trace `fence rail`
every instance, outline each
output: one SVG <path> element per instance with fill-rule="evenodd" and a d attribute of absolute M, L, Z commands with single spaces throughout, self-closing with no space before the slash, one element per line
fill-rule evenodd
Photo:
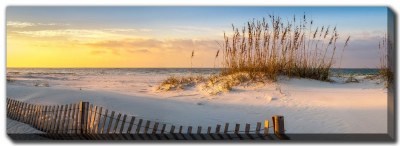
<path fill-rule="evenodd" d="M 80 103 L 60 105 L 45 105 L 31 104 L 8 98 L 7 99 L 7 117 L 28 124 L 45 133 L 40 135 L 52 139 L 77 140 L 225 140 L 223 139 L 233 140 L 238 139 L 243 140 L 248 139 L 257 140 L 290 139 L 285 135 L 284 122 L 283 116 L 276 115 L 272 117 L 273 124 L 271 127 L 267 119 L 262 123 L 258 122 L 253 126 L 247 122 L 242 128 L 240 124 L 231 125 L 235 127 L 230 127 L 230 122 L 223 125 L 217 123 L 215 127 L 207 126 L 209 127 L 196 126 L 198 127 L 189 126 L 175 125 L 158 121 L 152 121 L 114 111 L 95 105 L 80 101 Z M 269 133 L 269 128 L 273 129 L 274 134 Z"/>

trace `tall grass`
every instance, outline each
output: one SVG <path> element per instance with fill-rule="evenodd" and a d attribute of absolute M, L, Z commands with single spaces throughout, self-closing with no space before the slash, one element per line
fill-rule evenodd
<path fill-rule="evenodd" d="M 382 76 L 385 81 L 385 86 L 387 87 L 389 83 L 389 81 L 392 81 L 393 77 L 393 75 L 389 67 L 388 66 L 389 59 L 388 56 L 388 49 L 393 49 L 391 44 L 388 40 L 388 39 L 385 34 L 382 39 L 378 44 L 379 53 L 380 59 L 380 68 L 379 75 Z"/>
<path fill-rule="evenodd" d="M 286 75 L 290 77 L 295 77 L 308 78 L 327 81 L 329 78 L 330 69 L 334 63 L 334 58 L 337 47 L 336 43 L 339 37 L 336 27 L 324 26 L 314 28 L 313 24 L 313 20 L 308 20 L 305 14 L 298 20 L 294 15 L 292 20 L 283 20 L 280 16 L 271 15 L 267 18 L 260 20 L 249 20 L 246 25 L 240 28 L 236 27 L 232 24 L 232 34 L 229 36 L 224 32 L 223 55 L 223 65 L 224 67 L 223 74 L 230 74 L 240 72 L 247 72 L 255 78 L 259 78 L 260 72 L 262 76 L 275 81 L 278 75 Z M 348 37 L 343 48 L 347 46 L 350 37 Z"/>

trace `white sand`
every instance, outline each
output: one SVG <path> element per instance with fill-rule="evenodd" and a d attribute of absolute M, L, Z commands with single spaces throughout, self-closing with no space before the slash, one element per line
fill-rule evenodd
<path fill-rule="evenodd" d="M 17 121 L 7 118 L 6 120 L 7 126 L 6 124 L 6 129 L 7 133 L 17 134 L 32 133 L 43 133 L 43 132 L 36 129 L 27 124 L 22 123 L 18 121 Z"/>
<path fill-rule="evenodd" d="M 271 120 L 271 115 L 283 115 L 285 119 L 285 128 L 287 133 L 387 133 L 387 90 L 375 80 L 364 80 L 360 83 L 340 83 L 340 79 L 336 79 L 339 83 L 330 83 L 304 79 L 286 79 L 282 78 L 276 83 L 265 85 L 255 85 L 248 87 L 235 87 L 232 92 L 211 96 L 202 94 L 195 88 L 188 89 L 183 91 L 155 92 L 154 88 L 167 76 L 158 76 L 91 76 L 81 77 L 74 80 L 48 80 L 50 87 L 34 87 L 31 80 L 20 79 L 12 83 L 7 83 L 7 97 L 31 103 L 52 104 L 64 104 L 75 103 L 81 100 L 88 101 L 107 108 L 113 110 L 134 115 L 149 120 L 160 121 L 176 125 L 209 126 L 215 127 L 216 124 L 222 124 L 226 122 L 243 124 L 249 123 L 254 126 L 256 122 L 261 122 L 265 119 Z"/>

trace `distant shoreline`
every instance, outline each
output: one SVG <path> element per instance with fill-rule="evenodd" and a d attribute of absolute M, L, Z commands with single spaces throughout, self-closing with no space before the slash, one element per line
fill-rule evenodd
<path fill-rule="evenodd" d="M 223 68 L 215 68 L 211 67 L 199 68 L 200 67 L 194 68 L 187 68 L 181 67 L 183 68 L 177 67 L 169 67 L 171 68 L 165 67 L 156 67 L 152 68 L 152 67 L 147 68 L 135 67 L 124 67 L 120 68 L 106 67 L 101 68 L 97 67 L 62 67 L 58 68 L 46 67 L 6 67 L 6 69 L 225 69 Z M 352 69 L 365 69 L 378 70 L 381 68 L 330 68 L 334 70 L 341 69 L 339 70 Z"/>

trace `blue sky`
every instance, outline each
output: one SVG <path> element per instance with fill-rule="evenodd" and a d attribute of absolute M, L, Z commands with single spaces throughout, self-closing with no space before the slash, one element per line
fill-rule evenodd
<path fill-rule="evenodd" d="M 35 26 L 23 27 L 14 27 L 7 24 L 7 31 L 10 37 L 15 32 L 20 32 L 24 31 L 24 35 L 34 31 L 68 29 L 70 33 L 73 30 L 112 29 L 134 29 L 143 31 L 129 32 L 118 32 L 124 35 L 124 39 L 130 39 L 129 35 L 133 37 L 142 37 L 162 41 L 173 39 L 188 40 L 221 40 L 223 32 L 231 30 L 231 24 L 237 26 L 241 26 L 247 21 L 253 19 L 260 19 L 271 14 L 280 16 L 284 19 L 293 19 L 293 15 L 300 17 L 305 13 L 309 19 L 311 17 L 316 25 L 324 25 L 337 26 L 340 36 L 345 37 L 350 35 L 352 39 L 348 48 L 343 58 L 344 67 L 376 67 L 379 63 L 379 57 L 376 52 L 379 38 L 386 32 L 387 14 L 387 7 L 270 7 L 258 6 L 236 7 L 201 7 L 197 6 L 181 7 L 86 7 L 18 7 L 8 6 L 6 12 L 7 18 L 7 22 L 19 22 L 14 24 L 35 24 Z M 205 62 L 198 66 L 207 66 Z M 7 50 L 13 49 L 10 45 Z M 187 47 L 190 53 L 191 48 Z M 103 50 L 95 50 L 98 52 Z"/>
<path fill-rule="evenodd" d="M 230 23 L 239 24 L 243 23 L 247 20 L 254 18 L 261 18 L 269 14 L 273 14 L 291 19 L 294 14 L 301 15 L 305 12 L 307 16 L 314 18 L 316 23 L 337 25 L 341 28 L 357 28 L 361 26 L 365 28 L 382 29 L 382 26 L 386 25 L 386 7 L 261 7 L 257 6 L 249 7 L 124 7 L 119 7 L 8 7 L 7 12 L 7 20 L 18 21 L 47 22 L 49 23 L 58 22 L 70 23 L 87 27 L 98 26 L 143 27 L 165 27 L 177 25 L 202 26 L 229 26 Z"/>

